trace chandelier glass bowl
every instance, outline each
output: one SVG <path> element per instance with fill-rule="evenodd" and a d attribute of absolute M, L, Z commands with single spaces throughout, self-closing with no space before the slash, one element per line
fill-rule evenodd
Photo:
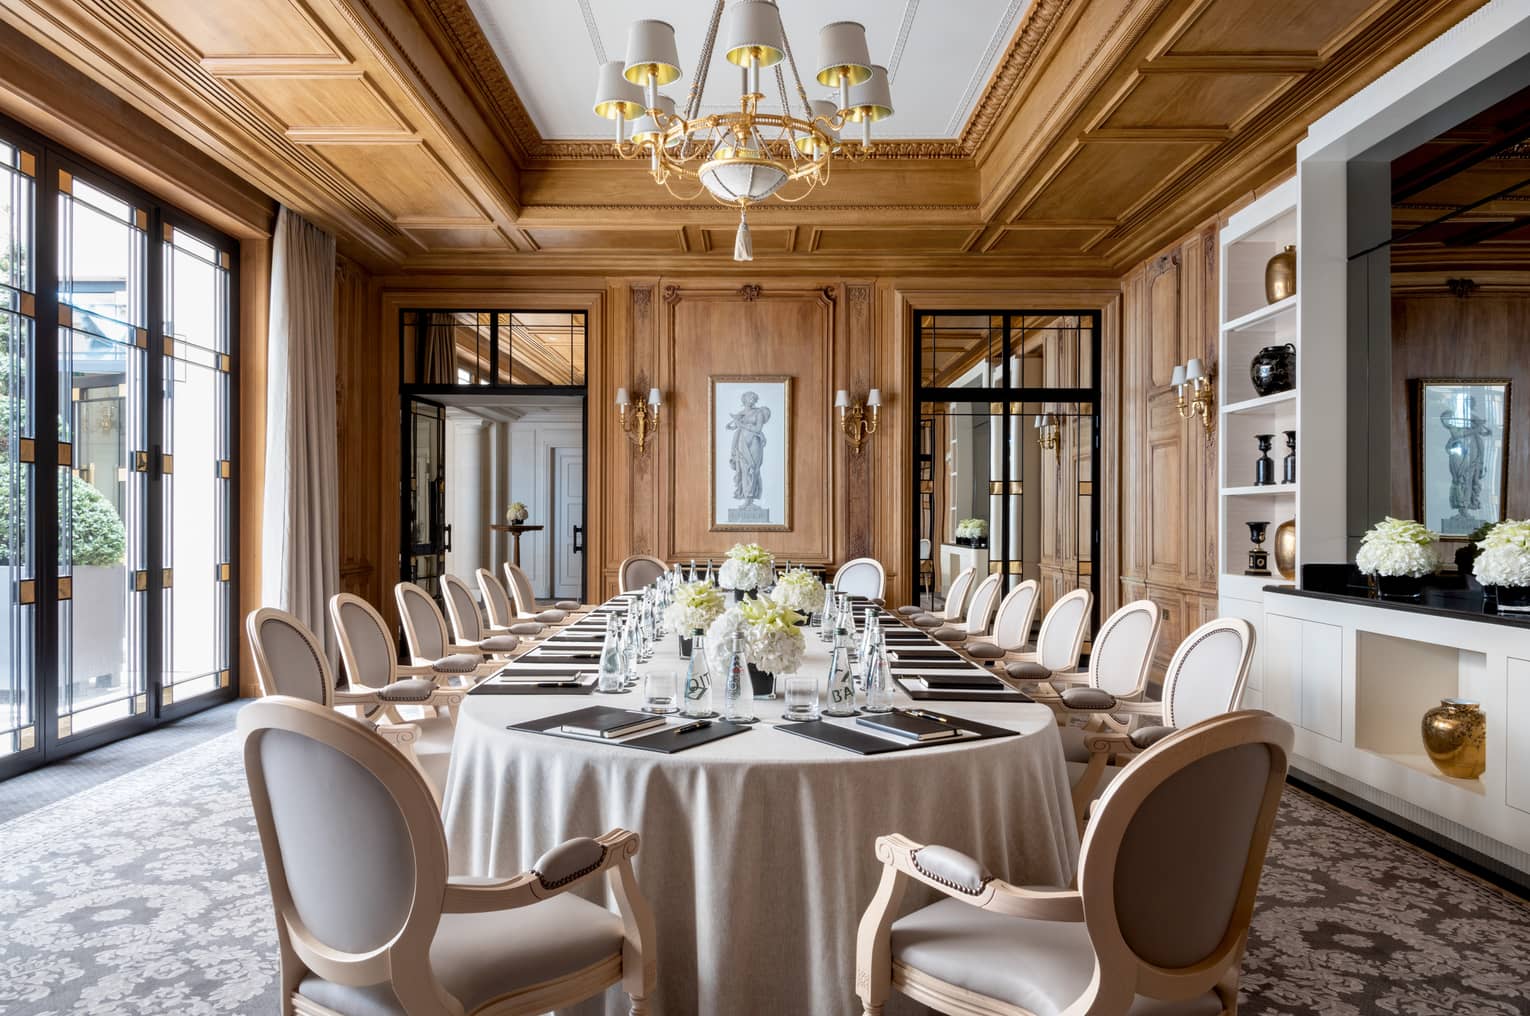
<path fill-rule="evenodd" d="M 818 63 L 813 81 L 836 91 L 828 98 L 811 100 L 801 79 L 775 0 L 716 0 L 683 111 L 658 89 L 682 77 L 672 25 L 649 18 L 631 24 L 625 60 L 608 62 L 598 70 L 594 112 L 615 124 L 614 149 L 625 159 L 647 159 L 654 181 L 685 201 L 704 193 L 740 210 L 740 230 L 734 256 L 741 261 L 753 258 L 746 217 L 748 208 L 772 197 L 792 203 L 828 180 L 833 159 L 862 157 L 871 145 L 871 124 L 893 114 L 886 69 L 870 62 L 864 26 L 848 20 L 829 24 L 820 31 Z M 726 60 L 742 69 L 738 109 L 702 115 L 701 108 L 714 49 L 720 35 Z M 773 68 L 779 111 L 762 109 L 766 96 L 761 75 Z M 850 122 L 861 125 L 858 145 L 843 144 L 840 132 Z M 692 179 L 700 185 L 692 194 L 676 193 L 673 181 Z"/>

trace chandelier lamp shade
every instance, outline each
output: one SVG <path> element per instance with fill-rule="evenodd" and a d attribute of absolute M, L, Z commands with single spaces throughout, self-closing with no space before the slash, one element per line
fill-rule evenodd
<path fill-rule="evenodd" d="M 647 160 L 655 182 L 683 201 L 707 193 L 721 203 L 738 208 L 741 217 L 734 258 L 753 259 L 747 215 L 749 208 L 770 198 L 794 203 L 828 181 L 833 160 L 862 158 L 871 146 L 871 125 L 894 114 L 886 68 L 871 63 L 863 24 L 847 21 L 834 22 L 821 29 L 814 85 L 835 90 L 827 97 L 811 98 L 802 80 L 775 0 L 716 0 L 683 110 L 658 89 L 683 77 L 672 25 L 652 18 L 633 22 L 624 59 L 600 66 L 593 112 L 615 123 L 614 148 L 622 158 Z M 720 39 L 726 61 L 741 68 L 737 110 L 702 114 L 702 103 L 715 47 Z M 841 142 L 845 126 L 860 124 L 858 143 Z M 774 85 L 768 106 L 763 74 L 773 69 Z M 677 193 L 675 181 L 696 181 L 693 193 Z"/>

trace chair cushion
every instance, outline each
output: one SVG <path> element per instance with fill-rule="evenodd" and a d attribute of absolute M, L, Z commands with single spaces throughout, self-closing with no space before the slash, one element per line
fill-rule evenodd
<path fill-rule="evenodd" d="M 1117 702 L 1116 697 L 1101 689 L 1084 686 L 1071 686 L 1062 689 L 1059 696 L 1063 704 L 1071 709 L 1101 711 L 1109 710 L 1115 707 Z"/>
<path fill-rule="evenodd" d="M 1157 725 L 1151 725 L 1131 732 L 1128 736 L 1132 744 L 1138 748 L 1145 749 L 1157 743 L 1175 732 L 1177 728 L 1169 726 Z"/>
<path fill-rule="evenodd" d="M 962 650 L 970 656 L 980 659 L 996 660 L 1001 659 L 1006 655 L 1006 651 L 994 643 L 979 641 L 968 641 L 962 645 Z"/>
<path fill-rule="evenodd" d="M 432 662 L 431 667 L 433 671 L 445 674 L 459 674 L 472 672 L 483 662 L 480 656 L 473 654 L 460 653 L 452 654 Z"/>
<path fill-rule="evenodd" d="M 915 868 L 938 881 L 975 895 L 980 893 L 993 876 L 979 861 L 951 848 L 936 845 L 923 847 L 916 852 L 913 858 Z"/>
<path fill-rule="evenodd" d="M 488 652 L 506 652 L 516 649 L 520 643 L 520 639 L 515 635 L 495 635 L 482 640 L 477 644 L 480 648 Z"/>
<path fill-rule="evenodd" d="M 906 616 L 912 616 L 928 612 L 924 607 L 916 605 L 905 605 L 897 608 L 897 613 Z"/>
<path fill-rule="evenodd" d="M 920 614 L 913 616 L 910 620 L 916 626 L 922 628 L 939 628 L 945 626 L 945 620 L 937 615 L 931 614 Z"/>
<path fill-rule="evenodd" d="M 965 640 L 967 636 L 966 631 L 960 627 L 944 626 L 934 630 L 930 633 L 932 637 L 940 641 L 953 643 Z"/>
<path fill-rule="evenodd" d="M 395 682 L 377 691 L 378 698 L 383 701 L 396 703 L 423 702 L 429 699 L 437 687 L 433 680 L 422 678 L 410 678 Z"/>
<path fill-rule="evenodd" d="M 567 612 L 559 609 L 543 610 L 535 614 L 533 619 L 538 622 L 544 624 L 558 624 L 564 621 L 567 616 Z"/>
<path fill-rule="evenodd" d="M 526 637 L 534 637 L 541 634 L 546 629 L 546 625 L 535 621 L 524 621 L 513 623 L 508 626 L 509 633 L 515 636 Z"/>
<path fill-rule="evenodd" d="M 557 609 L 570 612 L 577 611 L 582 605 L 577 601 L 569 600 L 559 600 L 554 603 L 554 607 Z"/>
<path fill-rule="evenodd" d="M 1084 923 L 1040 921 L 989 913 L 955 899 L 945 899 L 906 915 L 891 926 L 892 959 L 960 988 L 1025 1009 L 1039 1016 L 1056 1016 L 1082 995 L 1090 983 L 1094 965 L 1093 952 Z M 1208 992 L 1195 1000 L 1167 1003 L 1139 996 L 1129 1011 L 1131 1016 L 1215 1016 L 1223 1010 L 1215 994 Z"/>
<path fill-rule="evenodd" d="M 430 948 L 430 962 L 440 982 L 469 1012 L 489 1001 L 528 986 L 564 977 L 622 952 L 622 925 L 616 914 L 567 892 L 529 906 L 480 914 L 444 914 Z M 405 1012 L 388 984 L 352 988 L 311 975 L 298 984 L 299 993 L 314 1002 L 350 1016 L 400 1016 Z"/>
<path fill-rule="evenodd" d="M 1023 681 L 1044 681 L 1052 675 L 1052 670 L 1037 663 L 1031 662 L 1013 662 L 1005 665 L 1005 672 L 1012 678 Z"/>

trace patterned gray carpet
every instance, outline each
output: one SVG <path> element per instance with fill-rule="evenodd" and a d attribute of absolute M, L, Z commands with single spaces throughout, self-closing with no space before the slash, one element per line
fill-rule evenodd
<path fill-rule="evenodd" d="M 277 1012 L 272 917 L 235 737 L 232 732 L 0 826 L 0 1012 L 8 1016 L 194 1016 Z M 1287 791 L 1264 879 L 1244 973 L 1242 1013 L 1263 1016 L 1358 1016 L 1375 1013 L 1444 1016 L 1530 1013 L 1530 907 L 1294 789 Z"/>

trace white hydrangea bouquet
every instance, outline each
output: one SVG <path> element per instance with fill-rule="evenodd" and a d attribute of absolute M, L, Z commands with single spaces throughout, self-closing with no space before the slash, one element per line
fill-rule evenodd
<path fill-rule="evenodd" d="M 986 536 L 988 529 L 988 522 L 980 518 L 969 518 L 958 521 L 954 534 L 959 538 L 980 538 Z"/>
<path fill-rule="evenodd" d="M 708 650 L 714 671 L 721 674 L 726 666 L 733 634 L 741 630 L 745 637 L 745 652 L 748 662 L 761 671 L 774 674 L 788 674 L 798 670 L 805 650 L 805 639 L 798 622 L 803 618 L 793 610 L 773 601 L 752 597 L 725 611 L 714 620 L 707 632 Z"/>
<path fill-rule="evenodd" d="M 1363 537 L 1356 559 L 1356 565 L 1363 574 L 1380 578 L 1419 578 L 1435 572 L 1437 564 L 1433 546 L 1439 536 L 1417 521 L 1397 519 L 1389 516 L 1371 528 Z"/>
<path fill-rule="evenodd" d="M 826 601 L 823 583 L 810 570 L 795 568 L 788 571 L 778 579 L 770 595 L 774 602 L 799 613 L 809 615 L 820 610 Z"/>
<path fill-rule="evenodd" d="M 772 555 L 756 543 L 734 545 L 728 552 L 718 574 L 718 583 L 725 589 L 751 591 L 769 585 L 774 576 L 774 561 Z"/>
<path fill-rule="evenodd" d="M 1484 586 L 1515 588 L 1530 587 L 1530 521 L 1506 520 L 1492 527 L 1477 545 L 1480 550 L 1475 562 L 1474 575 Z"/>
<path fill-rule="evenodd" d="M 673 601 L 665 610 L 664 619 L 667 627 L 683 638 L 690 638 L 693 631 L 697 629 L 706 630 L 725 609 L 724 599 L 720 591 L 710 583 L 702 581 L 680 583 L 676 588 Z"/>

